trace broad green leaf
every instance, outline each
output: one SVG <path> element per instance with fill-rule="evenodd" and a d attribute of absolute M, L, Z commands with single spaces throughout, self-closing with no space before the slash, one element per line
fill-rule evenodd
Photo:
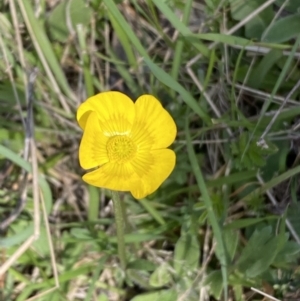
<path fill-rule="evenodd" d="M 289 267 L 291 262 L 295 262 L 299 256 L 300 251 L 300 247 L 298 243 L 294 241 L 287 241 L 283 247 L 277 254 L 274 260 L 274 262 L 273 264 L 281 268 L 285 268 Z"/>
<path fill-rule="evenodd" d="M 257 229 L 252 235 L 247 244 L 243 250 L 241 255 L 237 263 L 238 268 L 240 272 L 245 274 L 248 278 L 255 278 L 261 274 L 269 268 L 280 249 L 281 236 L 274 236 L 272 233 L 272 227 L 268 226 L 264 228 L 259 230 Z"/>
<path fill-rule="evenodd" d="M 217 270 L 215 270 L 209 274 L 205 280 L 205 285 L 206 283 L 209 287 L 211 293 L 215 298 L 217 300 L 221 300 L 221 295 L 223 287 L 223 282 L 222 275 L 221 271 Z"/>
<path fill-rule="evenodd" d="M 242 20 L 255 10 L 258 6 L 259 8 L 259 1 L 257 0 L 250 0 L 246 1 L 236 0 L 229 0 L 230 4 L 231 10 L 230 10 L 232 18 L 238 21 Z"/>
<path fill-rule="evenodd" d="M 282 0 L 275 0 L 275 3 L 279 6 L 281 7 L 284 3 L 284 10 L 291 12 L 291 13 L 300 12 L 300 9 L 299 0 L 288 0 L 290 1 Z"/>
<path fill-rule="evenodd" d="M 266 77 L 268 77 L 268 74 L 272 68 L 282 56 L 282 51 L 275 49 L 273 49 L 268 53 L 264 56 L 257 66 L 255 67 L 251 73 L 248 81 L 247 84 L 252 87 L 257 89 L 261 86 Z"/>
<path fill-rule="evenodd" d="M 83 277 L 88 274 L 92 272 L 95 267 L 95 264 L 91 265 L 92 264 L 88 265 L 84 265 L 78 268 L 76 267 L 73 269 L 68 270 L 59 274 L 59 282 L 62 286 L 62 284 L 74 279 L 77 277 Z M 53 288 L 55 284 L 54 283 L 54 278 L 52 278 L 47 281 L 45 281 L 38 283 L 31 283 L 26 286 L 18 296 L 18 300 L 17 298 L 16 301 L 21 300 L 26 300 L 35 292 L 41 289 Z M 100 260 L 104 263 L 107 259 L 107 256 L 103 256 Z M 58 301 L 61 296 L 61 292 L 57 291 L 60 295 L 57 299 L 53 299 Z M 52 298 L 52 293 L 51 296 Z"/>
<path fill-rule="evenodd" d="M 256 229 L 252 235 L 251 236 L 242 252 L 242 253 L 238 261 L 239 266 L 240 265 L 245 261 L 246 261 L 252 256 L 257 256 L 254 251 L 258 249 L 261 246 L 268 242 L 272 236 L 272 228 L 271 226 L 267 226 L 262 229 Z"/>
<path fill-rule="evenodd" d="M 276 43 L 281 43 L 286 42 L 299 35 L 300 21 L 300 14 L 296 14 L 278 20 L 269 28 L 268 28 L 266 33 L 264 36 L 263 41 L 267 42 Z"/>
<path fill-rule="evenodd" d="M 19 231 L 15 234 L 11 236 L 3 238 L 0 239 L 0 247 L 7 248 L 9 248 L 13 246 L 21 243 L 25 241 L 29 236 L 33 234 L 33 228 L 34 230 L 33 223 L 30 223 L 26 228 L 21 231 Z"/>
<path fill-rule="evenodd" d="M 151 289 L 150 285 L 149 284 L 149 274 L 148 272 L 144 270 L 130 269 L 126 269 L 126 275 L 128 279 L 128 281 L 132 283 L 132 284 L 136 284 L 141 287 L 147 289 Z"/>
<path fill-rule="evenodd" d="M 153 262 L 143 259 L 139 259 L 132 261 L 127 264 L 127 268 L 130 269 L 142 270 L 147 271 L 154 271 L 156 267 L 156 266 Z"/>
<path fill-rule="evenodd" d="M 61 42 L 65 42 L 71 34 L 75 32 L 77 23 L 85 26 L 88 25 L 91 20 L 92 16 L 92 10 L 88 7 L 86 2 L 82 0 L 71 0 L 69 1 L 60 1 L 58 5 L 50 12 L 48 19 L 49 30 L 51 35 L 53 39 Z M 74 32 L 70 32 L 72 29 Z"/>
<path fill-rule="evenodd" d="M 177 300 L 177 294 L 175 290 L 171 289 L 169 290 L 163 290 L 147 293 L 138 295 L 129 301 L 172 301 Z"/>
<path fill-rule="evenodd" d="M 250 20 L 245 24 L 245 34 L 247 38 L 254 39 L 260 39 L 262 33 L 271 21 L 274 14 L 271 5 L 258 14 L 257 14 Z M 240 21 L 244 19 L 252 13 L 256 9 L 266 2 L 263 0 L 249 0 L 245 1 L 237 0 L 230 0 L 231 12 L 233 19 Z"/>
<path fill-rule="evenodd" d="M 270 5 L 245 24 L 245 36 L 250 39 L 261 40 L 262 36 L 262 34 L 264 31 L 268 26 L 272 20 L 274 16 L 274 12 L 272 6 Z M 260 3 L 263 4 L 264 0 Z"/>
<path fill-rule="evenodd" d="M 171 283 L 172 279 L 171 272 L 171 267 L 166 263 L 164 263 L 159 266 L 156 269 L 151 275 L 149 279 L 149 283 L 151 287 L 153 287 L 157 288 L 162 287 Z"/>
<path fill-rule="evenodd" d="M 278 236 L 274 237 L 264 245 L 261 247 L 258 246 L 257 251 L 258 256 L 259 254 L 259 258 L 257 258 L 250 263 L 250 265 L 245 272 L 245 275 L 250 278 L 254 278 L 257 277 L 267 270 L 273 262 L 279 250 L 279 242 L 280 238 Z"/>
<path fill-rule="evenodd" d="M 33 242 L 32 246 L 39 255 L 39 256 L 44 257 L 49 256 L 50 250 L 49 246 L 49 242 L 48 240 L 52 238 L 47 237 L 47 233 L 46 230 L 45 225 L 41 225 L 40 228 L 40 233 L 39 238 L 35 241 Z"/>
<path fill-rule="evenodd" d="M 292 225 L 294 229 L 298 235 L 299 237 L 300 235 L 300 204 L 298 201 L 297 203 L 293 203 L 288 207 L 287 216 L 287 217 Z"/>
<path fill-rule="evenodd" d="M 197 236 L 189 233 L 184 233 L 178 240 L 175 246 L 174 255 L 174 261 L 173 265 L 175 270 L 178 275 L 184 274 L 184 272 L 196 270 L 199 262 L 200 252 L 200 248 Z"/>
<path fill-rule="evenodd" d="M 233 260 L 234 257 L 236 252 L 239 240 L 239 235 L 238 231 L 234 230 L 228 230 L 223 232 L 224 238 L 224 242 L 230 259 Z"/>
<path fill-rule="evenodd" d="M 84 228 L 79 228 L 73 227 L 71 230 L 70 234 L 74 237 L 80 240 L 81 241 L 87 240 L 87 241 L 92 239 L 92 235 L 88 229 Z"/>
<path fill-rule="evenodd" d="M 275 144 L 274 144 L 269 141 L 265 141 L 265 145 L 263 146 L 258 145 L 257 139 L 252 138 L 250 133 L 244 131 L 240 136 L 238 142 L 234 142 L 231 144 L 232 152 L 235 158 L 234 162 L 235 162 L 236 167 L 240 169 L 244 168 L 251 169 L 264 166 L 266 163 L 266 157 L 273 154 L 277 152 L 277 148 Z M 247 149 L 247 144 L 249 145 Z M 248 144 L 249 139 L 250 141 Z"/>

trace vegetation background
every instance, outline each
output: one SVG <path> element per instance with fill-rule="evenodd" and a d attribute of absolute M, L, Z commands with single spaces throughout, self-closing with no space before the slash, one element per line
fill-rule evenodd
<path fill-rule="evenodd" d="M 5 0 L 0 2 L 0 169 L 1 193 L 0 204 L 1 246 L 0 264 L 13 257 L 9 270 L 0 276 L 0 300 L 26 300 L 32 296 L 40 300 L 129 300 L 133 301 L 214 300 L 268 300 L 250 288 L 255 288 L 280 300 L 300 300 L 300 240 L 299 167 L 300 0 L 130 0 L 126 1 L 100 0 Z M 89 96 L 103 90 L 120 90 L 134 99 L 145 92 L 156 96 L 176 120 L 178 135 L 173 147 L 177 154 L 177 167 L 161 188 L 147 199 L 136 201 L 127 193 L 122 194 L 130 226 L 125 238 L 130 262 L 125 274 L 119 266 L 112 206 L 109 192 L 85 185 L 80 178 L 84 171 L 78 165 L 78 146 L 82 134 L 75 120 L 76 107 Z M 14 255 L 22 242 L 31 237 L 34 230 L 40 229 L 40 237 L 17 259 Z M 37 182 L 41 190 L 40 202 L 45 205 L 46 219 L 41 214 L 34 215 L 34 203 L 37 199 Z M 56 271 L 60 287 L 43 296 L 42 292 L 54 287 Z M 34 120 L 35 145 L 30 136 L 30 119 Z M 41 216 L 40 226 L 34 216 Z"/>

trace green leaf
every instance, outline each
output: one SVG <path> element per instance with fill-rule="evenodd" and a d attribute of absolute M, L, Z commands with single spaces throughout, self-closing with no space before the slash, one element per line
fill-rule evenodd
<path fill-rule="evenodd" d="M 200 191 L 202 195 L 203 200 L 207 213 L 208 220 L 213 230 L 214 236 L 216 240 L 218 249 L 218 256 L 220 260 L 221 266 L 222 275 L 224 291 L 224 299 L 227 300 L 228 294 L 228 280 L 227 261 L 226 250 L 223 238 L 223 232 L 220 226 L 218 218 L 213 210 L 213 206 L 212 201 L 205 182 L 204 177 L 200 168 L 198 162 L 191 140 L 191 135 L 189 129 L 189 125 L 188 114 L 186 118 L 185 131 L 187 143 L 187 149 L 190 162 Z"/>
<path fill-rule="evenodd" d="M 299 35 L 300 21 L 300 14 L 296 14 L 291 16 L 290 16 L 277 20 L 271 27 L 267 29 L 266 35 L 264 35 L 263 41 L 268 42 L 275 43 L 279 43 L 286 42 Z"/>
<path fill-rule="evenodd" d="M 177 300 L 177 294 L 175 290 L 171 289 L 169 290 L 162 290 L 149 293 L 141 294 L 137 296 L 130 300 L 131 301 L 172 301 Z"/>
<path fill-rule="evenodd" d="M 21 11 L 27 27 L 30 33 L 32 40 L 37 41 L 34 44 L 39 56 L 40 61 L 43 62 L 44 69 L 46 67 L 46 63 L 53 73 L 53 74 L 57 83 L 65 94 L 72 99 L 74 98 L 74 94 L 71 89 L 59 62 L 55 54 L 52 46 L 53 46 L 45 32 L 44 28 L 36 17 L 32 6 L 30 1 L 22 1 L 18 0 L 18 3 L 21 9 Z"/>
<path fill-rule="evenodd" d="M 253 139 L 248 132 L 243 132 L 240 136 L 238 142 L 233 142 L 231 145 L 232 151 L 236 158 L 234 162 L 235 162 L 237 168 L 243 168 L 252 169 L 256 167 L 261 167 L 265 165 L 267 161 L 266 162 L 266 157 L 273 154 L 277 152 L 277 148 L 276 145 L 266 140 L 263 146 L 262 146 L 257 143 L 258 141 L 257 139 Z M 248 143 L 248 148 L 246 147 Z"/>
<path fill-rule="evenodd" d="M 126 271 L 126 275 L 128 279 L 128 281 L 132 282 L 143 288 L 148 289 L 150 289 L 151 288 L 149 284 L 149 273 L 148 273 L 145 271 L 133 269 L 127 269 Z"/>
<path fill-rule="evenodd" d="M 258 230 L 258 229 L 254 231 L 248 242 L 243 250 L 241 255 L 238 261 L 238 266 L 241 266 L 240 267 L 244 265 L 244 262 L 246 262 L 252 257 L 257 257 L 257 253 L 258 248 L 266 243 L 272 236 L 272 230 L 271 226 L 267 226 L 262 229 Z"/>
<path fill-rule="evenodd" d="M 255 10 L 258 6 L 259 8 L 259 1 L 255 0 L 242 1 L 238 0 L 229 0 L 230 4 L 231 10 L 230 10 L 232 18 L 235 20 L 239 21 L 242 20 Z"/>
<path fill-rule="evenodd" d="M 300 9 L 299 0 L 288 0 L 290 1 L 282 0 L 277 0 L 275 1 L 276 5 L 281 6 L 284 4 L 284 10 L 285 10 L 292 13 L 299 12 L 300 12 Z"/>
<path fill-rule="evenodd" d="M 298 243 L 293 241 L 287 241 L 283 247 L 278 253 L 275 258 L 273 264 L 280 267 L 289 267 L 291 262 L 295 262 L 299 257 L 300 249 L 300 247 Z"/>
<path fill-rule="evenodd" d="M 58 5 L 50 12 L 48 19 L 48 27 L 51 35 L 53 39 L 61 42 L 65 42 L 72 33 L 70 30 L 76 30 L 76 25 L 81 24 L 85 26 L 89 24 L 92 16 L 92 10 L 86 5 L 85 1 L 81 0 L 72 0 L 68 1 L 60 1 Z M 71 23 L 70 24 L 71 28 L 68 28 L 67 21 Z"/>
<path fill-rule="evenodd" d="M 174 90 L 180 94 L 182 98 L 190 108 L 204 120 L 207 124 L 211 124 L 211 119 L 209 115 L 203 110 L 197 102 L 195 98 L 179 83 L 173 79 L 170 75 L 161 68 L 152 62 L 149 58 L 145 57 L 144 60 L 147 65 L 150 69 L 156 78 L 164 84 Z"/>
<path fill-rule="evenodd" d="M 156 267 L 156 266 L 153 262 L 143 259 L 139 259 L 132 261 L 128 263 L 127 268 L 130 269 L 134 269 L 148 271 L 153 271 Z"/>
<path fill-rule="evenodd" d="M 273 236 L 272 232 L 272 228 L 269 226 L 262 229 L 258 229 L 253 233 L 246 246 L 243 250 L 241 255 L 238 261 L 237 265 L 240 272 L 245 274 L 245 276 L 250 278 L 254 278 L 258 276 L 268 269 L 273 262 L 279 250 L 281 237 L 279 236 Z"/>
<path fill-rule="evenodd" d="M 220 271 L 217 270 L 210 273 L 205 280 L 205 284 L 209 285 L 210 291 L 216 300 L 221 300 L 221 295 L 223 287 L 223 282 L 222 275 L 221 271 Z"/>
<path fill-rule="evenodd" d="M 260 39 L 261 33 L 265 30 L 272 19 L 274 14 L 270 5 L 261 12 L 257 14 L 250 20 L 246 23 L 245 28 L 245 36 L 251 39 L 257 38 L 255 39 Z M 239 21 L 243 20 L 247 17 L 256 9 L 266 2 L 263 0 L 250 0 L 246 1 L 234 0 L 230 0 L 232 18 Z"/>
<path fill-rule="evenodd" d="M 18 227 L 13 225 L 12 228 L 15 229 L 15 227 L 18 231 L 17 233 L 12 236 L 7 237 L 3 238 L 0 239 L 0 247 L 7 248 L 9 248 L 15 245 L 19 244 L 24 241 L 31 235 L 33 234 L 34 227 L 32 221 L 30 224 L 25 227 L 25 229 L 20 230 Z"/>
<path fill-rule="evenodd" d="M 254 278 L 258 276 L 268 269 L 273 262 L 276 256 L 278 251 L 279 237 L 275 236 L 277 237 L 274 237 L 261 248 L 258 248 L 260 257 L 255 260 L 248 268 L 245 273 L 247 277 Z"/>
<path fill-rule="evenodd" d="M 174 255 L 174 268 L 176 271 L 178 275 L 180 275 L 187 271 L 195 271 L 198 266 L 199 259 L 200 255 L 200 249 L 198 240 L 196 235 L 193 235 L 189 233 L 184 233 L 178 240 L 175 246 Z"/>
<path fill-rule="evenodd" d="M 272 5 L 270 5 L 245 24 L 245 36 L 250 39 L 252 39 L 261 40 L 262 36 L 262 34 L 269 24 L 273 18 L 274 14 L 274 12 L 271 6 Z M 265 2 L 263 1 L 260 3 L 262 4 Z"/>
<path fill-rule="evenodd" d="M 30 163 L 25 160 L 17 154 L 12 151 L 6 147 L 2 145 L 0 145 L 0 156 L 2 156 L 11 161 L 25 170 L 30 173 L 32 172 L 32 168 Z M 43 176 L 44 175 L 39 175 L 39 185 L 42 191 L 46 209 L 47 213 L 49 214 L 51 210 L 52 206 L 52 194 L 48 183 Z"/>
<path fill-rule="evenodd" d="M 37 240 L 33 242 L 32 246 L 39 255 L 39 256 L 44 257 L 49 256 L 50 250 L 49 246 L 49 242 L 48 240 L 52 238 L 47 237 L 47 234 L 46 229 L 44 225 L 41 225 L 39 230 L 40 232 L 40 234 Z"/>
<path fill-rule="evenodd" d="M 139 202 L 152 217 L 161 225 L 165 225 L 166 223 L 164 219 L 161 215 L 159 211 L 155 209 L 155 206 L 150 202 L 146 199 L 143 199 L 139 201 Z"/>
<path fill-rule="evenodd" d="M 171 272 L 170 274 L 171 269 L 169 265 L 166 263 L 161 264 L 163 265 L 158 266 L 156 270 L 151 274 L 149 281 L 150 286 L 157 288 L 162 287 L 171 283 L 172 279 Z"/>
<path fill-rule="evenodd" d="M 300 203 L 298 202 L 296 203 L 292 203 L 288 208 L 287 217 L 292 225 L 294 229 L 298 235 L 299 237 L 300 235 L 300 217 L 299 219 L 300 213 Z"/>
<path fill-rule="evenodd" d="M 174 27 L 178 32 L 184 36 L 192 33 L 189 27 L 182 23 L 178 18 L 178 17 L 172 9 L 168 6 L 166 1 L 157 0 L 153 0 L 154 3 L 157 7 Z M 203 44 L 199 42 L 197 43 L 192 43 L 193 46 L 201 53 L 205 56 L 208 57 L 209 55 L 209 51 L 207 47 Z M 191 41 L 187 39 L 187 43 Z"/>
<path fill-rule="evenodd" d="M 247 82 L 249 86 L 250 86 L 257 89 L 263 84 L 263 82 L 272 68 L 282 56 L 282 51 L 276 49 L 272 49 L 270 52 L 265 55 L 259 63 L 253 70 L 250 75 L 248 82 Z"/>
<path fill-rule="evenodd" d="M 201 39 L 214 42 L 221 43 L 234 46 L 238 45 L 244 47 L 254 43 L 252 43 L 252 41 L 241 37 L 230 35 L 215 33 L 203 33 L 199 34 L 193 34 L 186 37 L 188 37 L 194 39 Z"/>
<path fill-rule="evenodd" d="M 249 218 L 239 219 L 232 222 L 226 225 L 225 228 L 227 230 L 236 229 L 240 229 L 248 227 L 262 222 L 263 221 L 269 220 L 272 219 L 277 219 L 277 217 L 273 216 L 269 217 L 255 218 Z"/>
<path fill-rule="evenodd" d="M 2 80 L 0 84 L 0 99 L 2 104 L 1 107 L 5 108 L 6 112 L 7 112 L 8 109 L 13 109 L 14 106 L 16 102 L 13 89 L 11 84 L 9 81 L 3 80 Z M 21 105 L 25 105 L 26 104 L 26 100 L 25 95 L 24 88 L 17 86 L 16 88 L 19 99 L 21 103 Z"/>
<path fill-rule="evenodd" d="M 234 230 L 228 230 L 223 232 L 224 238 L 224 242 L 230 259 L 233 260 L 234 257 L 236 252 L 239 240 L 239 235 L 238 231 Z"/>

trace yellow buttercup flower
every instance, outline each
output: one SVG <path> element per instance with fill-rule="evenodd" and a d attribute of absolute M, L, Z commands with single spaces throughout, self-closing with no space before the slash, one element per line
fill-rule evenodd
<path fill-rule="evenodd" d="M 111 91 L 101 93 L 89 98 L 77 109 L 77 119 L 80 126 L 84 131 L 79 150 L 79 159 L 81 167 L 89 171 L 83 177 L 84 181 L 94 186 L 121 191 L 130 191 L 135 198 L 140 199 L 154 192 L 170 174 L 174 168 L 176 157 L 174 152 L 167 148 L 174 141 L 176 134 L 176 126 L 173 119 L 156 98 L 150 95 L 141 95 L 135 103 L 123 93 Z"/>

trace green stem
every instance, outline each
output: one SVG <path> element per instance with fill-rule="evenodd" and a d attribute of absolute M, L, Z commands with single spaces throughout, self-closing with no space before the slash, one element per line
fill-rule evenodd
<path fill-rule="evenodd" d="M 125 271 L 126 265 L 125 243 L 124 238 L 125 219 L 124 217 L 125 213 L 123 209 L 122 210 L 122 205 L 119 194 L 117 191 L 111 191 L 112 193 L 112 197 L 114 209 L 116 226 L 117 232 L 118 249 L 119 259 L 122 267 Z"/>

